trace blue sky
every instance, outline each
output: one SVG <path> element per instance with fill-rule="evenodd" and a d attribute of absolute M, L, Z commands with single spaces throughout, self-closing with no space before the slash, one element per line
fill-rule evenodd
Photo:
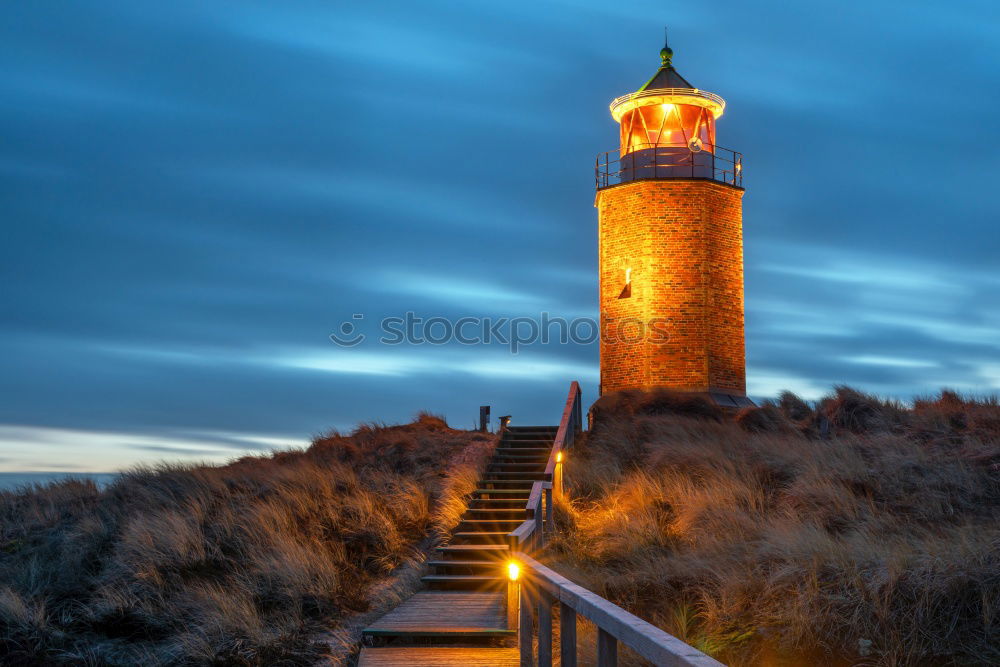
<path fill-rule="evenodd" d="M 608 101 L 641 85 L 657 68 L 663 24 L 669 22 L 677 69 L 694 84 L 727 98 L 717 141 L 744 153 L 748 378 L 751 395 L 766 396 L 788 387 L 811 399 L 838 382 L 903 399 L 947 386 L 979 394 L 1000 390 L 1000 234 L 996 234 L 1000 95 L 1000 10 L 993 2 L 687 3 L 637 2 L 170 2 L 108 0 L 100 3 L 14 3 L 0 26 L 0 165 L 2 308 L 0 336 L 0 470 L 106 470 L 157 459 L 221 461 L 241 453 L 306 442 L 314 434 L 371 420 L 400 421 L 423 408 L 445 414 L 454 425 L 470 426 L 483 403 L 522 422 L 556 422 L 569 380 L 579 378 L 590 401 L 597 384 L 597 346 L 535 345 L 512 357 L 502 346 L 333 346 L 327 337 L 355 313 L 365 314 L 364 326 L 409 310 L 425 317 L 596 315 L 596 226 L 592 173 L 594 156 L 617 146 Z"/>

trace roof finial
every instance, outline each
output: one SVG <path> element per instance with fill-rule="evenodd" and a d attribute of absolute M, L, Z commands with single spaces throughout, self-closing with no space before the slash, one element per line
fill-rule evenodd
<path fill-rule="evenodd" d="M 662 67 L 672 67 L 672 62 L 673 52 L 668 43 L 668 34 L 667 27 L 664 25 L 664 37 L 665 41 L 663 49 L 660 52 Z"/>

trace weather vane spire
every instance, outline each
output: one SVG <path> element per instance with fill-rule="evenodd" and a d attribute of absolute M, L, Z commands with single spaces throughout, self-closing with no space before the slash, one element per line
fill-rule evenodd
<path fill-rule="evenodd" d="M 662 67 L 672 67 L 673 50 L 669 47 L 668 36 L 668 30 L 667 26 L 664 26 L 664 46 L 660 53 Z"/>

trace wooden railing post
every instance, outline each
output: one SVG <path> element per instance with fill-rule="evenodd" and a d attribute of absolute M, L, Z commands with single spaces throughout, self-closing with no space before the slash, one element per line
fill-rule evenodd
<path fill-rule="evenodd" d="M 536 552 L 540 550 L 544 545 L 545 537 L 543 533 L 543 520 L 544 516 L 539 502 L 539 507 L 536 508 L 534 519 L 535 523 L 534 538 L 534 547 Z"/>
<path fill-rule="evenodd" d="M 554 530 L 553 492 L 551 486 L 550 486 L 544 490 L 545 513 L 545 520 L 546 524 L 545 529 L 545 540 L 551 540 Z"/>
<path fill-rule="evenodd" d="M 567 604 L 560 602 L 560 655 L 562 667 L 576 667 L 576 613 L 574 609 Z"/>
<path fill-rule="evenodd" d="M 521 667 L 533 667 L 533 653 L 532 649 L 533 639 L 533 629 L 532 604 L 526 580 L 522 577 L 520 585 L 518 635 L 519 657 Z"/>
<path fill-rule="evenodd" d="M 518 580 L 512 579 L 508 575 L 507 580 L 506 608 L 507 624 L 507 628 L 511 630 L 517 629 L 518 625 L 518 603 L 519 589 L 520 585 Z"/>
<path fill-rule="evenodd" d="M 552 613 L 553 599 L 551 595 L 545 591 L 540 589 L 538 599 L 538 667 L 552 667 Z"/>
<path fill-rule="evenodd" d="M 580 392 L 577 393 L 576 413 L 575 428 L 575 432 L 580 432 L 583 430 L 582 407 L 582 396 Z"/>
<path fill-rule="evenodd" d="M 612 635 L 602 628 L 599 628 L 597 643 L 597 663 L 598 667 L 617 667 L 617 639 Z"/>

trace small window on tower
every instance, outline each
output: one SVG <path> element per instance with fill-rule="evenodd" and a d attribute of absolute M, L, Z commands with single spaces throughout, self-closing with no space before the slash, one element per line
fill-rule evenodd
<path fill-rule="evenodd" d="M 625 268 L 625 283 L 623 288 L 618 298 L 629 298 L 631 295 L 631 268 Z"/>

